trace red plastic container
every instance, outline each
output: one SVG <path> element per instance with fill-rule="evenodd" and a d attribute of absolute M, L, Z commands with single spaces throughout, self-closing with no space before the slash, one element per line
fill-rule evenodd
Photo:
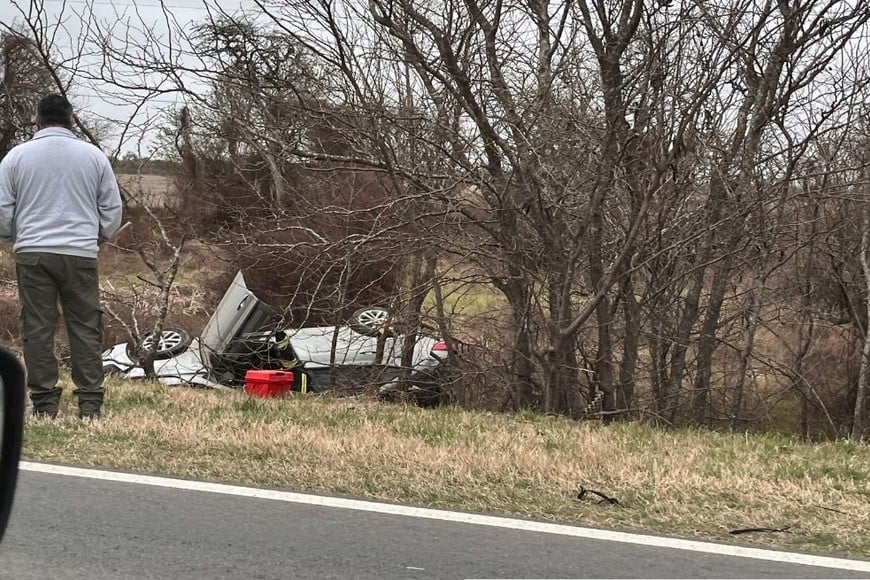
<path fill-rule="evenodd" d="M 245 392 L 254 397 L 267 398 L 275 397 L 283 395 L 290 391 L 293 383 L 294 377 L 292 372 L 275 370 L 247 370 L 245 377 Z"/>

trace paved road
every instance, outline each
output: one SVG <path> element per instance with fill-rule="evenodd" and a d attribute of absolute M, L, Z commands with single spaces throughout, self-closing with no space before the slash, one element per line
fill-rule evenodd
<path fill-rule="evenodd" d="M 360 511 L 74 477 L 24 471 L 21 476 L 13 520 L 0 549 L 0 577 L 19 580 L 227 579 L 272 579 L 561 578 L 867 578 L 870 574 L 677 550 Z"/>

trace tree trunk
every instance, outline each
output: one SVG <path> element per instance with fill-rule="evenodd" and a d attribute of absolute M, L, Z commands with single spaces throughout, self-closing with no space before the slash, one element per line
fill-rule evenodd
<path fill-rule="evenodd" d="M 598 330 L 598 345 L 595 363 L 596 383 L 597 388 L 603 393 L 602 406 L 602 411 L 611 411 L 615 409 L 615 404 L 613 374 L 613 351 L 611 327 L 612 323 L 610 312 L 610 301 L 606 296 L 600 303 L 596 311 Z"/>
<path fill-rule="evenodd" d="M 697 425 L 704 425 L 707 421 L 707 414 L 709 406 L 709 395 L 711 383 L 713 356 L 718 345 L 717 330 L 731 271 L 730 262 L 730 257 L 726 257 L 715 267 L 711 291 L 704 320 L 702 326 L 698 345 L 697 372 L 693 393 L 693 422 Z"/>
<path fill-rule="evenodd" d="M 649 344 L 652 368 L 652 385 L 656 412 L 660 420 L 664 419 L 669 400 L 668 357 L 671 343 L 665 338 L 664 325 L 660 321 L 652 325 Z"/>
<path fill-rule="evenodd" d="M 686 355 L 691 341 L 692 329 L 698 317 L 700 306 L 700 298 L 706 266 L 698 266 L 696 271 L 689 279 L 682 310 L 671 350 L 669 378 L 664 395 L 665 407 L 660 411 L 669 423 L 675 420 L 680 401 L 680 395 L 683 385 L 686 367 Z"/>
<path fill-rule="evenodd" d="M 578 399 L 579 395 L 577 370 L 578 366 L 575 341 L 573 336 L 563 336 L 562 331 L 573 319 L 573 310 L 569 293 L 563 291 L 570 283 L 567 272 L 571 269 L 558 264 L 551 264 L 551 273 L 547 282 L 549 309 L 549 333 L 550 339 L 549 350 L 545 359 L 547 368 L 544 398 L 544 409 L 549 412 L 575 417 L 579 411 Z"/>
<path fill-rule="evenodd" d="M 424 262 L 423 251 L 417 250 L 412 257 L 409 265 L 410 271 L 409 294 L 402 319 L 402 330 L 401 363 L 402 367 L 401 376 L 402 388 L 411 387 L 408 383 L 411 373 L 415 348 L 421 325 L 421 310 L 430 289 L 432 278 Z"/>
<path fill-rule="evenodd" d="M 861 361 L 851 433 L 851 440 L 862 440 L 864 435 L 864 421 L 865 403 L 870 381 L 870 202 L 865 202 L 865 207 L 860 252 L 860 257 L 865 284 L 865 296 L 868 315 L 864 330 L 864 338 Z"/>
<path fill-rule="evenodd" d="M 272 182 L 272 198 L 275 204 L 280 207 L 284 207 L 287 196 L 285 180 L 280 167 L 278 166 L 278 162 L 274 155 L 263 149 L 262 154 L 268 165 Z"/>
<path fill-rule="evenodd" d="M 531 292 L 525 277 L 512 265 L 509 269 L 509 280 L 493 279 L 493 283 L 500 289 L 507 299 L 511 309 L 511 314 L 513 345 L 512 354 L 509 364 L 511 375 L 511 395 L 514 410 L 530 408 L 534 405 L 534 397 L 532 376 L 534 368 L 532 358 L 532 343 L 530 334 Z"/>
<path fill-rule="evenodd" d="M 597 351 L 594 365 L 595 377 L 593 384 L 603 393 L 602 406 L 602 411 L 612 411 L 615 407 L 615 403 L 613 379 L 613 358 L 611 302 L 610 297 L 604 293 L 595 310 L 598 339 Z M 598 204 L 593 210 L 590 222 L 589 271 L 591 286 L 596 293 L 600 291 L 604 282 L 603 230 L 604 228 L 602 204 Z M 591 398 L 595 398 L 596 392 L 591 392 Z"/>
<path fill-rule="evenodd" d="M 799 429 L 801 437 L 805 440 L 809 440 L 810 432 L 809 427 L 810 393 L 802 386 L 803 380 L 803 364 L 812 344 L 815 327 L 813 317 L 806 306 L 801 322 L 801 326 L 799 334 L 800 341 L 792 365 L 792 384 L 796 391 L 800 394 L 801 400 L 801 412 L 799 420 Z"/>
<path fill-rule="evenodd" d="M 621 410 L 628 410 L 632 408 L 635 385 L 635 373 L 638 357 L 641 330 L 640 315 L 640 306 L 635 296 L 631 277 L 629 274 L 622 288 L 622 299 L 624 315 L 624 339 L 623 356 L 620 367 L 618 387 L 616 395 L 616 407 Z"/>
<path fill-rule="evenodd" d="M 737 375 L 737 383 L 734 389 L 734 399 L 731 414 L 731 425 L 732 429 L 736 428 L 741 416 L 745 394 L 745 385 L 749 362 L 754 346 L 754 342 L 760 319 L 760 313 L 763 300 L 763 287 L 751 291 L 748 301 L 748 306 L 743 338 L 739 358 L 739 367 Z"/>

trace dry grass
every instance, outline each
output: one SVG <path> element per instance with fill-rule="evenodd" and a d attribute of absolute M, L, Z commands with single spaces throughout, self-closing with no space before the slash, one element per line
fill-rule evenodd
<path fill-rule="evenodd" d="M 704 432 L 663 432 L 638 424 L 602 425 L 534 415 L 510 416 L 469 412 L 449 407 L 433 411 L 404 406 L 300 397 L 270 400 L 251 399 L 238 392 L 215 392 L 141 384 L 111 383 L 104 420 L 91 426 L 66 417 L 54 422 L 29 420 L 25 453 L 28 459 L 361 497 L 625 529 L 633 529 L 722 541 L 739 541 L 847 555 L 868 555 L 870 546 L 870 448 L 845 442 L 809 446 L 782 437 L 726 435 Z M 580 485 L 618 497 L 618 506 L 575 498 Z M 788 533 L 729 535 L 729 529 L 752 527 L 778 527 L 793 526 Z"/>

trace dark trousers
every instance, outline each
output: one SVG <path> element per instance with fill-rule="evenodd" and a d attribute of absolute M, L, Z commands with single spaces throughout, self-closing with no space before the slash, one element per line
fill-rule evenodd
<path fill-rule="evenodd" d="M 56 414 L 62 390 L 58 386 L 58 366 L 55 354 L 55 333 L 58 321 L 58 304 L 62 307 L 71 353 L 71 368 L 80 410 L 92 411 L 100 409 L 103 400 L 102 325 L 97 259 L 49 253 L 16 253 L 16 262 L 23 342 L 28 386 L 35 411 Z"/>

